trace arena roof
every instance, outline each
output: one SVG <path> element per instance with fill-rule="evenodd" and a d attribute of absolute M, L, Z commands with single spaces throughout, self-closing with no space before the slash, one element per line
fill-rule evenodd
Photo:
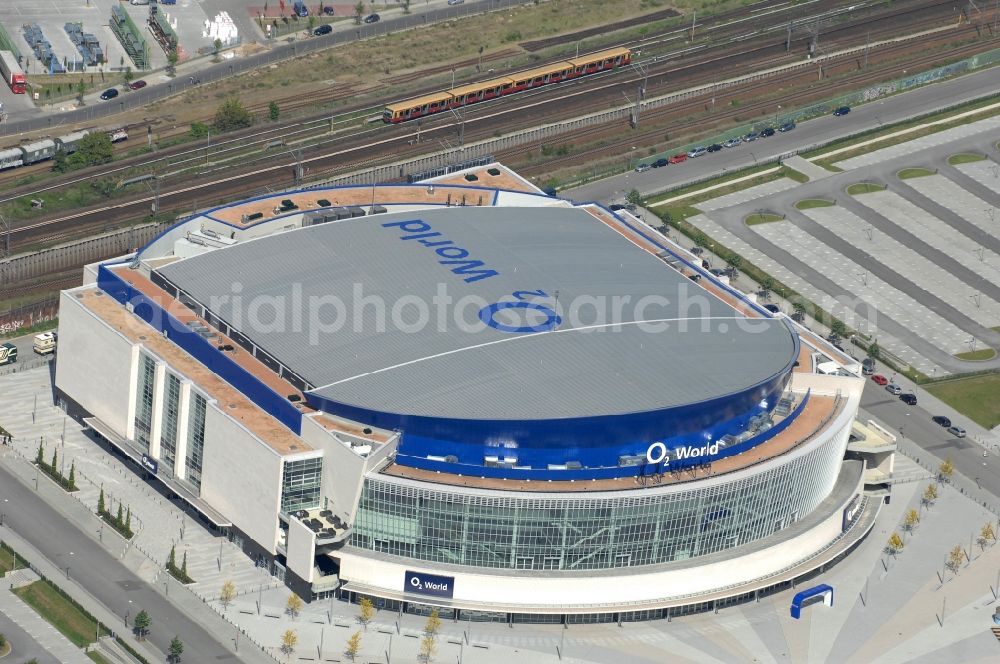
<path fill-rule="evenodd" d="M 790 367 L 796 347 L 792 331 L 779 319 L 747 319 L 615 230 L 579 208 L 481 208 L 461 207 L 356 218 L 301 228 L 215 250 L 159 268 L 160 273 L 312 385 L 318 395 L 335 402 L 391 413 L 466 419 L 552 419 L 638 412 L 701 402 L 750 388 Z M 514 293 L 534 305 L 558 308 L 563 319 L 556 327 L 533 333 L 509 333 L 482 324 L 477 314 L 485 304 L 515 301 Z M 544 324 L 548 317 L 532 309 L 499 310 L 492 320 L 513 327 Z M 384 303 L 384 325 L 379 322 L 377 301 Z M 427 324 L 418 325 L 421 307 L 427 312 Z M 466 326 L 455 324 L 460 311 Z M 404 325 L 393 322 L 394 310 Z"/>

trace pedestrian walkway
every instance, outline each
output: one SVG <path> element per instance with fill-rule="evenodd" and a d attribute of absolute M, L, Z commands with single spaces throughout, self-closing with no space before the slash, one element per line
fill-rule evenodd
<path fill-rule="evenodd" d="M 946 144 L 967 137 L 986 132 L 992 132 L 1000 127 L 1000 117 L 991 117 L 985 119 L 947 129 L 883 148 L 869 151 L 861 155 L 838 162 L 834 165 L 845 170 L 850 170 L 872 165 L 901 156 L 915 153 L 927 148 Z M 836 152 L 832 152 L 816 157 L 818 159 L 828 158 Z M 859 146 L 852 145 L 851 150 Z"/>
<path fill-rule="evenodd" d="M 4 586 L 0 591 L 0 611 L 6 615 L 54 656 L 62 664 L 94 664 L 85 654 L 83 650 L 77 647 L 37 613 L 34 609 L 25 603 L 10 590 L 7 577 L 4 578 Z"/>
<path fill-rule="evenodd" d="M 808 177 L 810 181 L 814 181 L 828 177 L 834 174 L 834 173 L 798 155 L 795 155 L 784 160 L 782 163 L 792 169 L 802 173 Z"/>
<path fill-rule="evenodd" d="M 281 585 L 265 568 L 258 567 L 231 542 L 202 528 L 193 517 L 141 479 L 119 458 L 104 449 L 59 408 L 52 403 L 52 392 L 47 369 L 20 372 L 2 378 L 4 398 L 7 406 L 0 422 L 14 437 L 13 448 L 26 459 L 34 460 L 40 441 L 44 440 L 44 456 L 48 461 L 55 450 L 64 476 L 75 463 L 77 491 L 72 495 L 95 514 L 102 487 L 108 511 L 116 512 L 118 503 L 131 510 L 134 537 L 129 546 L 137 548 L 161 567 L 166 564 L 171 548 L 175 546 L 178 565 L 187 554 L 188 573 L 196 581 L 188 588 L 207 601 L 216 598 L 223 583 L 232 580 L 239 594 L 255 592 L 260 588 Z M 147 581 L 155 580 L 158 570 L 149 566 L 138 574 Z M 108 526 L 105 537 L 118 537 Z"/>

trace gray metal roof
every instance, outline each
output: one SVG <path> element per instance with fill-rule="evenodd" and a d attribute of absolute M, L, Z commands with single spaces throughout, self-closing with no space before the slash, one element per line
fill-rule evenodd
<path fill-rule="evenodd" d="M 562 208 L 470 208 L 466 207 L 355 218 L 281 233 L 179 261 L 158 271 L 308 381 L 326 398 L 370 409 L 429 416 L 484 419 L 562 418 L 642 411 L 701 401 L 747 388 L 780 372 L 791 361 L 795 346 L 791 331 L 778 319 L 749 320 L 583 210 Z M 512 292 L 543 290 L 548 297 L 527 296 L 531 301 L 553 307 L 557 293 L 562 322 L 554 331 L 529 334 L 506 333 L 478 324 L 477 313 L 484 304 L 513 300 Z M 497 273 L 467 282 L 474 274 L 455 274 L 435 251 L 444 247 L 484 264 L 478 268 Z M 455 324 L 456 306 L 466 299 L 465 328 Z M 514 325 L 524 324 L 504 310 L 494 320 Z M 426 307 L 428 324 L 416 326 L 418 306 Z M 379 326 L 376 299 L 385 303 L 385 326 Z M 402 313 L 403 326 L 393 323 L 392 308 Z M 442 294 L 452 299 L 451 306 L 437 306 Z M 635 325 L 639 321 L 668 320 L 665 324 Z M 411 220 L 406 227 L 384 225 Z M 595 302 L 604 318 L 595 318 Z M 604 324 L 621 321 L 617 329 Z"/>

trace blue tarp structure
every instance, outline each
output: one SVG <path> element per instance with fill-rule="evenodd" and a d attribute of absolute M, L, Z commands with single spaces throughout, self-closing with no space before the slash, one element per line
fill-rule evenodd
<path fill-rule="evenodd" d="M 802 606 L 805 602 L 810 599 L 817 596 L 822 596 L 824 605 L 833 606 L 833 588 L 827 584 L 822 584 L 797 593 L 794 597 L 791 606 L 791 617 L 799 620 Z"/>

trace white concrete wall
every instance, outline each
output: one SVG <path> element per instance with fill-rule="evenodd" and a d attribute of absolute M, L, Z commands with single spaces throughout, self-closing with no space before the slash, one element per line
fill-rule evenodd
<path fill-rule="evenodd" d="M 63 291 L 60 296 L 59 345 L 56 367 L 56 386 L 93 415 L 124 437 L 129 427 L 128 413 L 132 410 L 130 388 L 132 384 L 132 343 L 87 310 L 73 295 L 73 291 Z"/>
<path fill-rule="evenodd" d="M 499 610 L 519 611 L 542 606 L 584 607 L 599 603 L 625 605 L 640 602 L 665 602 L 688 595 L 708 593 L 776 573 L 821 549 L 838 536 L 842 529 L 842 509 L 862 486 L 859 472 L 857 488 L 839 508 L 834 510 L 820 523 L 808 531 L 768 548 L 727 560 L 692 568 L 643 572 L 633 567 L 628 573 L 615 574 L 613 569 L 587 576 L 562 576 L 554 572 L 549 576 L 518 574 L 458 572 L 416 562 L 398 563 L 372 559 L 355 550 L 340 552 L 340 577 L 349 583 L 354 582 L 396 593 L 403 591 L 404 571 L 409 570 L 455 577 L 454 602 L 461 607 L 464 602 L 493 604 Z"/>
<path fill-rule="evenodd" d="M 322 495 L 330 500 L 327 509 L 352 522 L 360 494 L 366 460 L 356 454 L 334 438 L 331 434 L 309 417 L 303 417 L 302 423 L 301 437 L 315 449 L 323 451 Z"/>
<path fill-rule="evenodd" d="M 202 469 L 201 498 L 232 521 L 234 525 L 273 554 L 277 538 L 281 477 L 281 458 L 273 449 L 261 442 L 247 430 L 220 410 L 215 402 L 209 401 L 206 411 L 205 438 Z"/>
<path fill-rule="evenodd" d="M 314 579 L 315 561 L 315 533 L 296 518 L 290 518 L 286 550 L 286 567 L 299 577 L 311 583 Z"/>

